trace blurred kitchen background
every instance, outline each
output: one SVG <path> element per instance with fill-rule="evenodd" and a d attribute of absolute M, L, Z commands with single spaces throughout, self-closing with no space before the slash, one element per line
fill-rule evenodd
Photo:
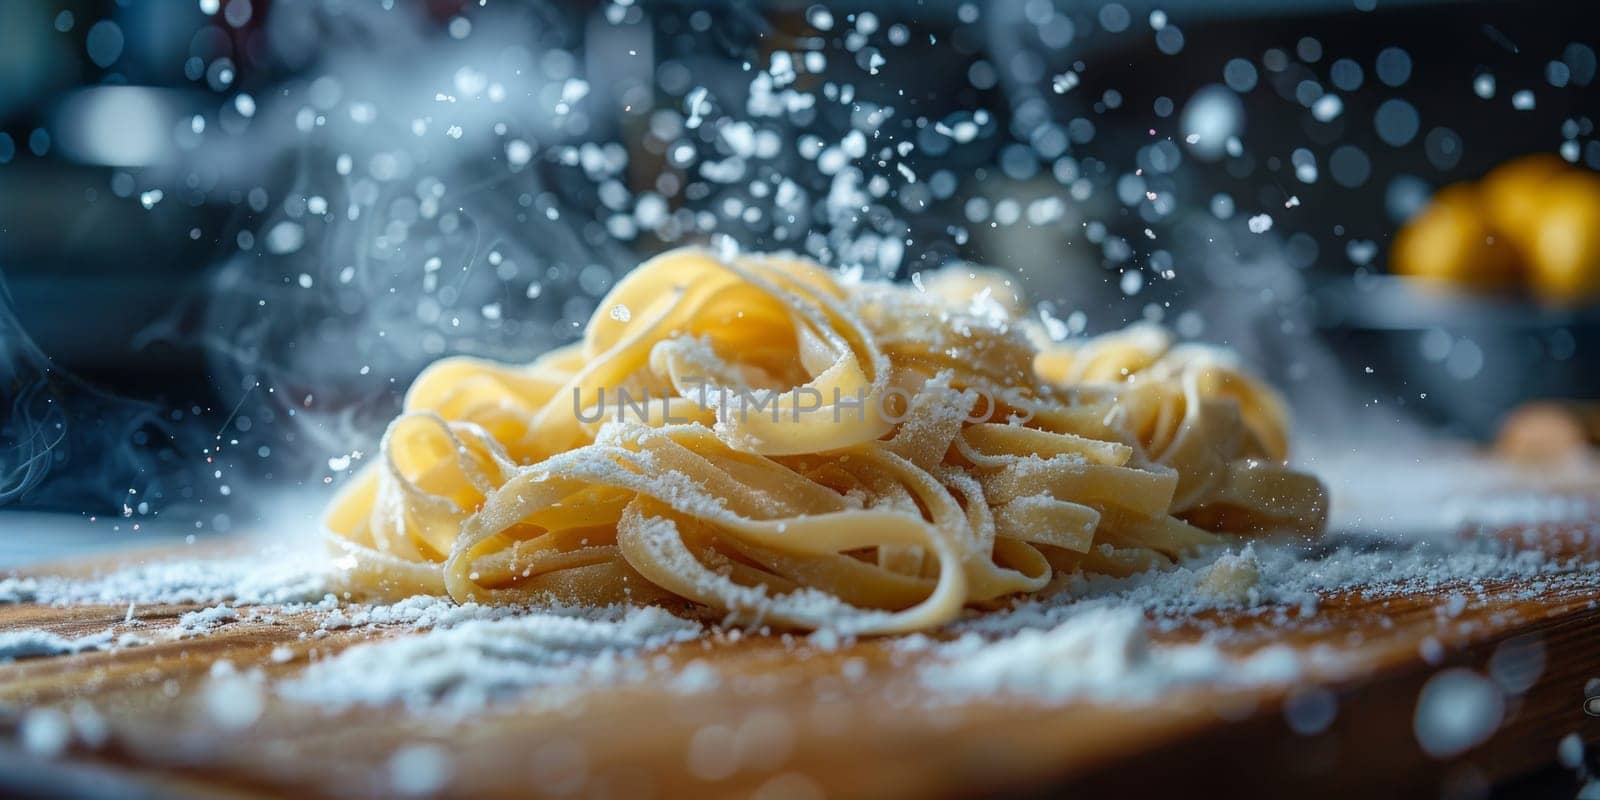
<path fill-rule="evenodd" d="M 1340 442 L 1356 427 L 1391 425 L 1489 441 L 1509 412 L 1530 400 L 1600 398 L 1591 292 L 1600 284 L 1600 143 L 1594 130 L 1597 21 L 1589 3 L 1312 0 L 897 2 L 517 2 L 513 0 L 13 0 L 0 9 L 0 507 L 70 511 L 123 530 L 160 521 L 188 532 L 239 528 L 260 517 L 263 494 L 334 484 L 363 463 L 412 376 L 431 359 L 453 352 L 523 360 L 572 337 L 616 278 L 647 254 L 685 243 L 801 251 L 846 270 L 898 279 L 964 259 L 1014 271 L 1052 336 L 1078 336 L 1149 318 L 1187 337 L 1233 344 L 1292 396 L 1307 435 Z M 1498 166 L 1531 154 L 1511 180 L 1477 183 Z"/>

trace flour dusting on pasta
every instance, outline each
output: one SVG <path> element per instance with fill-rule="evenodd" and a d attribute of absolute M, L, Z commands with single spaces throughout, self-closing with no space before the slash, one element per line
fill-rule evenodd
<path fill-rule="evenodd" d="M 1175 343 L 1159 328 L 1144 327 L 1070 344 L 1053 344 L 1022 318 L 1019 299 L 986 275 L 946 272 L 916 286 L 851 282 L 797 256 L 722 256 L 695 248 L 661 254 L 637 268 L 600 303 L 581 340 L 520 367 L 461 357 L 442 360 L 419 376 L 383 440 L 382 455 L 341 492 L 325 517 L 341 574 L 352 589 L 383 597 L 444 593 L 461 602 L 512 603 L 547 597 L 590 604 L 688 602 L 742 622 L 878 634 L 922 630 L 950 621 L 965 608 L 1062 588 L 1073 574 L 1125 575 L 1162 565 L 1231 534 L 1322 531 L 1328 502 L 1318 480 L 1287 468 L 1287 414 L 1278 396 L 1219 350 Z"/>

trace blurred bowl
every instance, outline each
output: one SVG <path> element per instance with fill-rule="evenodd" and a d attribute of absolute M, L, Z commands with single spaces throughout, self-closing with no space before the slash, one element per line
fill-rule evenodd
<path fill-rule="evenodd" d="M 1422 420 L 1454 434 L 1485 440 L 1492 438 L 1507 414 L 1526 401 L 1549 399 L 1600 400 L 1600 308 L 1564 309 L 1544 306 L 1524 297 L 1467 293 L 1387 275 L 1361 275 L 1331 281 L 1315 289 L 1318 332 L 1360 387 L 1384 403 L 1395 402 Z"/>

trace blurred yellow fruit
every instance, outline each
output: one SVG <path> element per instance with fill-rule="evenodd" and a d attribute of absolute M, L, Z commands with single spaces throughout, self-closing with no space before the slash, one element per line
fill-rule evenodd
<path fill-rule="evenodd" d="M 1475 195 L 1470 187 L 1457 185 L 1439 191 L 1427 207 L 1404 227 L 1396 237 L 1391 256 L 1391 266 L 1396 273 L 1426 280 L 1480 289 L 1496 288 L 1513 284 L 1517 279 L 1517 258 L 1510 245 L 1495 238 Z"/>
<path fill-rule="evenodd" d="M 1545 192 L 1551 181 L 1567 173 L 1572 168 L 1558 157 L 1548 154 L 1536 154 L 1516 158 L 1492 170 L 1479 182 L 1479 196 L 1490 227 L 1517 247 L 1527 250 L 1532 247 Z"/>
<path fill-rule="evenodd" d="M 1574 304 L 1600 296 L 1600 177 L 1585 171 L 1572 171 L 1542 185 L 1538 216 L 1527 252 L 1533 291 L 1547 301 L 1563 304 Z"/>

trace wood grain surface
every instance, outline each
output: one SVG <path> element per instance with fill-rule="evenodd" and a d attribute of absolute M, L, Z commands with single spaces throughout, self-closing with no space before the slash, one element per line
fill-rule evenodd
<path fill-rule="evenodd" d="M 126 607 L 0 606 L 0 632 L 37 628 L 75 636 L 113 629 L 152 637 L 151 645 L 25 660 L 0 665 L 0 722 L 9 734 L 0 750 L 0 789 L 23 794 L 97 796 L 390 796 L 392 759 L 409 744 L 431 744 L 448 754 L 449 780 L 442 793 L 465 797 L 588 796 L 633 797 L 900 797 L 998 795 L 1231 793 L 1236 796 L 1473 795 L 1554 764 L 1559 740 L 1573 731 L 1589 742 L 1600 740 L 1600 719 L 1584 714 L 1585 685 L 1600 674 L 1600 582 L 1591 574 L 1537 582 L 1505 581 L 1443 586 L 1379 599 L 1355 589 L 1324 595 L 1316 613 L 1284 623 L 1269 615 L 1209 613 L 1152 635 L 1163 641 L 1215 640 L 1241 655 L 1272 643 L 1336 654 L 1341 668 L 1319 679 L 1338 701 L 1332 726 L 1313 736 L 1296 735 L 1285 722 L 1285 698 L 1308 687 L 1184 690 L 1130 704 L 932 698 L 910 675 L 922 656 L 884 641 L 863 640 L 825 651 L 793 637 L 717 634 L 664 651 L 676 664 L 701 659 L 717 670 L 714 687 L 691 695 L 651 685 L 597 690 L 560 704 L 510 700 L 466 724 L 385 708 L 331 712 L 270 698 L 259 720 L 241 732 L 218 729 L 197 691 L 219 659 L 284 678 L 357 642 L 412 632 L 370 627 L 317 634 L 312 614 L 277 614 L 272 620 L 238 621 L 200 637 L 166 640 L 156 635 L 193 606 L 140 607 L 137 626 L 125 623 Z M 1545 665 L 1531 689 L 1509 698 L 1506 719 L 1492 739 L 1451 760 L 1434 760 L 1419 748 L 1413 725 L 1419 689 L 1431 675 L 1454 664 L 1484 670 L 1498 648 L 1512 639 L 1542 644 Z M 29 755 L 14 738 L 19 721 L 31 708 L 88 703 L 106 723 L 108 737 L 96 748 L 76 743 L 54 759 Z M 1562 529 L 1512 532 L 1551 551 L 1590 547 L 1588 537 Z M 693 764 L 697 746 L 724 752 L 713 775 Z M 1455 593 L 1470 598 L 1464 609 L 1444 607 Z"/>

